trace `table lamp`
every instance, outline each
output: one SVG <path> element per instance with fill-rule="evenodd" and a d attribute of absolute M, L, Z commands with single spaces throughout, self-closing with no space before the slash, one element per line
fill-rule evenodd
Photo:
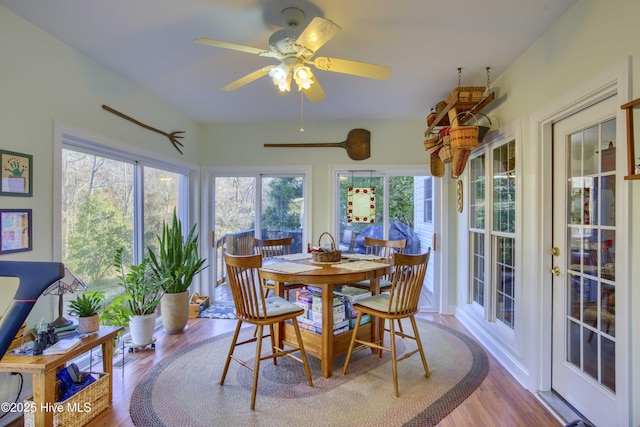
<path fill-rule="evenodd" d="M 73 321 L 66 319 L 63 315 L 63 296 L 67 293 L 74 293 L 79 286 L 84 290 L 87 290 L 87 285 L 65 266 L 64 270 L 65 276 L 53 283 L 43 292 L 43 295 L 57 295 L 59 299 L 58 306 L 58 318 L 49 324 L 50 327 L 59 328 L 71 325 Z"/>

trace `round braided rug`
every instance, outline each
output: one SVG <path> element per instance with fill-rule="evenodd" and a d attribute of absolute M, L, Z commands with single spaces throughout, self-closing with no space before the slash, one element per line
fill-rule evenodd
<path fill-rule="evenodd" d="M 286 426 L 293 425 L 316 426 L 434 426 L 470 395 L 486 377 L 489 367 L 488 359 L 483 349 L 469 337 L 437 323 L 416 319 L 431 375 L 426 379 L 418 353 L 398 363 L 399 398 L 394 398 L 390 353 L 385 352 L 382 359 L 366 350 L 354 353 L 346 376 L 341 374 L 345 356 L 335 358 L 333 376 L 325 379 L 321 374 L 320 363 L 315 357 L 308 357 L 315 387 L 308 386 L 302 365 L 288 357 L 279 358 L 276 367 L 269 359 L 261 363 L 255 411 L 250 410 L 252 372 L 232 360 L 224 386 L 218 385 L 232 336 L 228 333 L 187 346 L 153 366 L 140 380 L 132 395 L 130 407 L 131 418 L 136 426 L 196 427 L 203 426 Z M 237 347 L 235 355 L 253 365 L 255 344 Z M 399 355 L 416 348 L 415 341 L 397 339 L 397 350 Z M 253 327 L 241 329 L 240 340 L 253 335 Z M 268 338 L 264 340 L 263 354 L 269 353 Z M 405 331 L 411 331 L 410 322 L 402 324 Z"/>

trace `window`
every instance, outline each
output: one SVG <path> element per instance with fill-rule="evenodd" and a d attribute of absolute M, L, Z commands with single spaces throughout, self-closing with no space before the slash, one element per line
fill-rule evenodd
<path fill-rule="evenodd" d="M 515 141 L 512 141 L 488 148 L 470 160 L 469 233 L 470 250 L 469 261 L 470 268 L 469 299 L 470 304 L 475 305 L 487 320 L 500 323 L 513 330 L 515 326 L 515 312 L 517 305 L 515 280 L 516 274 L 515 254 L 516 240 L 516 196 Z"/>
<path fill-rule="evenodd" d="M 62 226 L 61 235 L 61 261 L 89 285 L 90 289 L 103 291 L 108 298 L 119 293 L 113 265 L 113 258 L 118 248 L 124 248 L 126 263 L 139 263 L 148 253 L 148 247 L 154 247 L 157 243 L 156 235 L 161 232 L 164 221 L 170 221 L 175 208 L 184 225 L 189 224 L 188 217 L 189 171 L 132 153 L 128 153 L 64 135 L 62 141 L 61 184 L 62 188 L 61 211 Z"/>
<path fill-rule="evenodd" d="M 424 180 L 424 223 L 433 223 L 433 177 L 426 177 Z"/>

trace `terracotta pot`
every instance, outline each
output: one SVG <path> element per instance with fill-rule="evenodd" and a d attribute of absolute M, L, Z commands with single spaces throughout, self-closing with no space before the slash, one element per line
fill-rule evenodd
<path fill-rule="evenodd" d="M 84 334 L 96 332 L 99 328 L 99 318 L 98 314 L 94 314 L 94 315 L 86 317 L 78 317 L 78 326 L 77 330 L 79 334 Z"/>
<path fill-rule="evenodd" d="M 178 293 L 164 293 L 161 299 L 161 314 L 163 325 L 167 333 L 171 334 L 180 333 L 184 329 L 187 324 L 189 315 L 189 295 L 188 291 Z"/>

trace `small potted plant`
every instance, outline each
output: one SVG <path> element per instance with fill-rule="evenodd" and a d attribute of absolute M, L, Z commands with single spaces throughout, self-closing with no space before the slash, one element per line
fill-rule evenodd
<path fill-rule="evenodd" d="M 69 313 L 78 317 L 78 327 L 77 331 L 82 334 L 96 332 L 99 328 L 99 311 L 103 308 L 104 302 L 104 293 L 97 291 L 90 291 L 77 295 L 75 299 L 69 302 L 70 309 Z"/>
<path fill-rule="evenodd" d="M 129 326 L 133 345 L 146 345 L 152 343 L 156 314 L 155 312 L 163 293 L 163 285 L 166 279 L 153 277 L 149 258 L 144 258 L 139 265 L 130 265 L 128 273 L 125 269 L 123 258 L 123 247 L 116 251 L 114 259 L 114 266 L 126 297 L 123 302 L 127 308 L 127 314 L 130 313 Z"/>

